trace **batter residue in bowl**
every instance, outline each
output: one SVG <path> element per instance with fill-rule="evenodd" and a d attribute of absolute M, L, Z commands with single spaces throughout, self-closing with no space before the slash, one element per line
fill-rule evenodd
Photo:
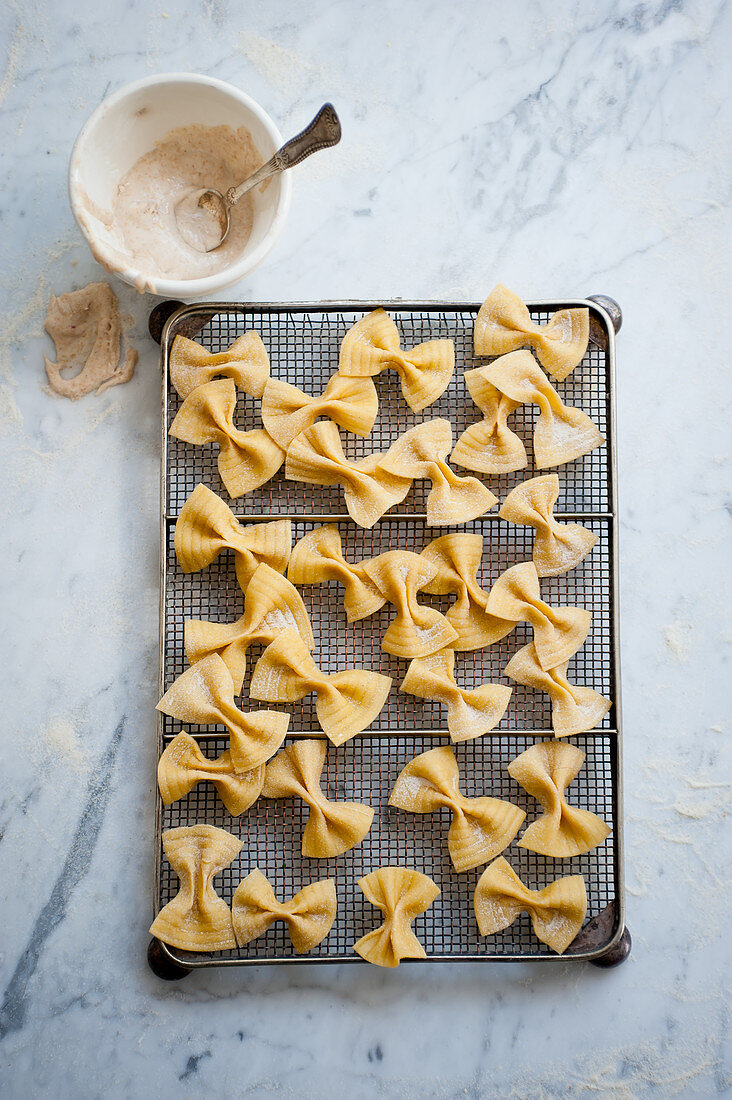
<path fill-rule="evenodd" d="M 50 385 L 57 394 L 75 400 L 94 391 L 99 394 L 108 388 L 129 381 L 133 375 L 138 356 L 134 349 L 128 349 L 120 366 L 121 326 L 118 300 L 107 283 L 92 283 L 85 287 L 51 299 L 44 327 L 55 343 L 57 356 L 56 363 L 45 359 L 46 370 Z M 72 377 L 62 377 L 62 372 L 74 369 L 78 372 Z"/>

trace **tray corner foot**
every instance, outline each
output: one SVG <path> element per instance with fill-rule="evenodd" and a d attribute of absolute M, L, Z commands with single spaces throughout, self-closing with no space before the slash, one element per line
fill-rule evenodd
<path fill-rule="evenodd" d="M 147 951 L 147 962 L 152 972 L 160 979 L 166 981 L 175 981 L 180 980 L 190 974 L 190 969 L 182 966 L 175 961 L 164 949 L 161 941 L 156 938 L 152 938 L 149 943 Z"/>

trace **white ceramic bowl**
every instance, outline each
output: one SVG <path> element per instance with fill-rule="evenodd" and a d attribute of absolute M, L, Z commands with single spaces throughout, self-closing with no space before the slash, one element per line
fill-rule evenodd
<path fill-rule="evenodd" d="M 210 77 L 183 73 L 155 75 L 130 84 L 105 99 L 87 121 L 74 144 L 69 167 L 69 193 L 72 211 L 95 256 L 129 284 L 154 288 L 156 294 L 171 298 L 191 298 L 214 294 L 249 275 L 270 252 L 282 232 L 291 200 L 291 176 L 288 171 L 275 176 L 264 191 L 254 190 L 254 217 L 251 235 L 240 257 L 223 270 L 197 279 L 175 280 L 151 276 L 127 263 L 119 253 L 119 243 L 95 212 L 109 210 L 119 182 L 136 161 L 174 128 L 192 124 L 246 126 L 264 162 L 283 144 L 280 132 L 270 117 L 255 101 L 232 85 Z M 111 260 L 107 249 L 113 247 L 119 256 Z"/>

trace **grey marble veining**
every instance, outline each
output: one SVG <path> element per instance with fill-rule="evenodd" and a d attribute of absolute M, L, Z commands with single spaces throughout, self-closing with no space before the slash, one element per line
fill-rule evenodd
<path fill-rule="evenodd" d="M 310 4 L 111 0 L 106 4 L 12 0 L 0 10 L 0 83 L 3 201 L 0 211 L 0 390 L 3 522 L 3 734 L 0 740 L 0 1093 L 15 1098 L 302 1096 L 710 1096 L 730 1089 L 729 988 L 729 542 L 732 493 L 729 474 L 730 113 L 728 69 L 732 24 L 730 4 L 679 0 L 428 4 L 315 0 Z M 201 973 L 170 987 L 155 980 L 144 964 L 151 899 L 157 611 L 158 365 L 144 326 L 151 303 L 116 285 L 142 355 L 133 383 L 71 405 L 45 391 L 43 318 L 49 295 L 100 277 L 67 209 L 65 172 L 73 137 L 104 93 L 148 72 L 197 69 L 239 84 L 293 133 L 327 97 L 338 106 L 346 136 L 341 146 L 298 167 L 290 223 L 272 256 L 231 298 L 480 297 L 499 279 L 531 298 L 606 292 L 621 301 L 626 321 L 618 342 L 627 877 L 633 956 L 611 973 L 583 966 L 409 967 L 385 974 L 367 967 L 272 969 Z"/>

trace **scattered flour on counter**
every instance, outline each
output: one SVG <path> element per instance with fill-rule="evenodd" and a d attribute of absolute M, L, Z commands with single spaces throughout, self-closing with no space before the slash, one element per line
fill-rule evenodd
<path fill-rule="evenodd" d="M 688 658 L 688 650 L 690 637 L 693 627 L 691 622 L 683 622 L 679 621 L 673 623 L 665 628 L 664 633 L 665 645 L 675 660 L 681 664 L 685 663 Z"/>
<path fill-rule="evenodd" d="M 6 68 L 0 86 L 0 106 L 12 88 L 19 69 L 21 59 L 25 51 L 26 45 L 26 32 L 25 27 L 21 20 L 21 14 L 17 6 L 13 5 L 18 17 L 15 31 L 8 50 Z"/>
<path fill-rule="evenodd" d="M 78 728 L 71 718 L 67 716 L 60 716 L 51 720 L 40 732 L 40 743 L 43 751 L 43 755 L 53 768 L 60 764 L 77 773 L 86 772 L 88 765 L 88 753 L 83 750 Z"/>

